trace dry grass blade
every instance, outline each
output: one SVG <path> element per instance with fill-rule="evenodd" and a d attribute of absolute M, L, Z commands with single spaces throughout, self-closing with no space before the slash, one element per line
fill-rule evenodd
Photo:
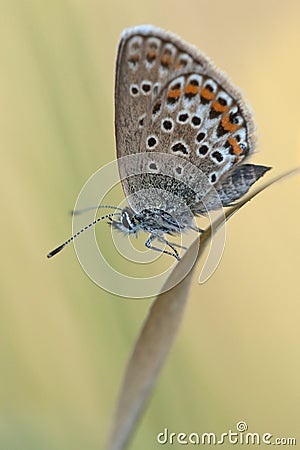
<path fill-rule="evenodd" d="M 168 354 L 180 324 L 188 297 L 191 278 L 195 265 L 182 282 L 172 289 L 159 295 L 152 305 L 133 350 L 131 357 L 128 364 L 122 384 L 114 417 L 108 446 L 108 450 L 121 450 L 125 448 L 150 395 L 160 370 Z M 300 167 L 275 178 L 255 190 L 242 201 L 227 210 L 225 216 L 226 221 L 257 195 L 273 184 L 289 176 L 300 173 Z M 180 263 L 175 266 L 164 286 L 164 290 L 173 285 L 173 281 L 179 278 L 185 266 L 191 262 L 192 247 L 198 243 L 195 241 L 185 253 Z M 201 235 L 201 244 L 197 258 L 199 260 L 206 245 L 209 241 L 212 230 L 220 227 L 224 223 L 224 215 Z"/>

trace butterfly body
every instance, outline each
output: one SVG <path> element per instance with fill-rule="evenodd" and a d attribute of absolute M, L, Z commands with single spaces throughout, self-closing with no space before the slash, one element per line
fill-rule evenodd
<path fill-rule="evenodd" d="M 122 212 L 119 221 L 112 220 L 112 225 L 116 228 L 128 234 L 136 234 L 140 229 L 149 233 L 166 234 L 171 234 L 180 232 L 180 231 L 187 226 L 182 226 L 174 219 L 173 215 L 162 209 L 155 208 L 142 210 L 140 213 L 135 213 L 131 208 L 127 207 L 122 210 Z"/>

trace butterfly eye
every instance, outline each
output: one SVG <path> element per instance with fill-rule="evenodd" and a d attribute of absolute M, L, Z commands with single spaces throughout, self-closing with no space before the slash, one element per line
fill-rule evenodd
<path fill-rule="evenodd" d="M 128 208 L 126 208 L 121 212 L 120 222 L 123 226 L 123 227 L 129 231 L 132 231 L 136 229 L 136 225 L 137 225 L 134 219 L 134 215 L 132 211 Z"/>

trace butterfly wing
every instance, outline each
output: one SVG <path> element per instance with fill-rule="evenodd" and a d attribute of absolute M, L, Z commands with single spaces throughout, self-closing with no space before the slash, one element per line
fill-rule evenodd
<path fill-rule="evenodd" d="M 251 164 L 241 164 L 236 167 L 219 182 L 215 187 L 216 191 L 212 192 L 210 191 L 202 200 L 198 205 L 193 205 L 193 211 L 197 214 L 204 214 L 210 210 L 218 209 L 221 203 L 223 207 L 231 206 L 233 202 L 238 200 L 247 193 L 251 186 L 267 172 L 272 168 L 270 167 Z M 214 196 L 217 192 L 218 197 Z"/>
<path fill-rule="evenodd" d="M 217 186 L 231 169 L 241 162 L 253 151 L 255 144 L 254 126 L 251 113 L 240 92 L 223 73 L 216 68 L 205 55 L 173 34 L 151 26 L 143 26 L 125 30 L 119 48 L 117 63 L 115 95 L 115 122 L 117 153 L 118 158 L 131 154 L 156 152 L 178 156 L 192 163 L 202 171 L 209 182 L 199 183 L 197 196 L 195 203 L 199 202 L 212 186 Z M 138 177 L 125 178 L 134 173 L 135 169 L 130 161 L 118 165 L 126 197 L 137 189 L 139 181 Z"/>
<path fill-rule="evenodd" d="M 180 40 L 174 36 L 150 25 L 145 25 L 125 30 L 122 35 L 118 50 L 115 85 L 115 125 L 117 152 L 118 157 L 139 152 L 140 142 L 144 121 L 154 99 L 165 84 L 167 79 L 175 72 L 183 69 L 192 70 L 198 65 L 187 52 L 179 48 Z"/>
<path fill-rule="evenodd" d="M 118 159 L 124 156 L 128 156 L 144 151 L 140 144 L 147 117 L 156 98 L 166 84 L 168 79 L 183 70 L 195 70 L 199 67 L 188 52 L 179 48 L 180 40 L 174 36 L 150 25 L 145 25 L 125 30 L 122 35 L 118 50 L 115 85 L 115 127 L 117 154 Z M 130 194 L 136 190 L 140 178 L 129 175 L 136 173 L 136 163 L 133 158 L 124 158 L 119 165 L 120 177 L 125 194 L 130 204 L 134 208 Z"/>

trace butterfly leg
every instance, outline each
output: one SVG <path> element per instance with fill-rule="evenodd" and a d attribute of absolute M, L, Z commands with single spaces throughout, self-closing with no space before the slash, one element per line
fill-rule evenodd
<path fill-rule="evenodd" d="M 145 241 L 145 246 L 150 249 L 164 253 L 174 257 L 179 261 L 180 259 L 179 255 L 177 251 L 174 247 L 174 246 L 175 245 L 170 243 L 160 236 L 158 236 L 153 234 L 152 233 L 146 242 Z M 162 248 L 155 247 L 151 244 L 153 241 L 156 238 L 163 242 L 165 242 L 173 251 L 173 253 L 166 250 L 160 249 Z"/>
<path fill-rule="evenodd" d="M 206 230 L 200 228 L 196 226 L 194 227 L 195 226 L 191 226 L 188 228 L 192 229 L 192 230 L 197 232 L 201 234 L 202 233 Z"/>
<path fill-rule="evenodd" d="M 188 248 L 182 245 L 178 244 L 177 244 L 173 242 L 168 241 L 165 239 L 163 237 L 161 241 L 165 243 L 172 248 L 173 247 L 175 247 L 186 250 Z"/>

